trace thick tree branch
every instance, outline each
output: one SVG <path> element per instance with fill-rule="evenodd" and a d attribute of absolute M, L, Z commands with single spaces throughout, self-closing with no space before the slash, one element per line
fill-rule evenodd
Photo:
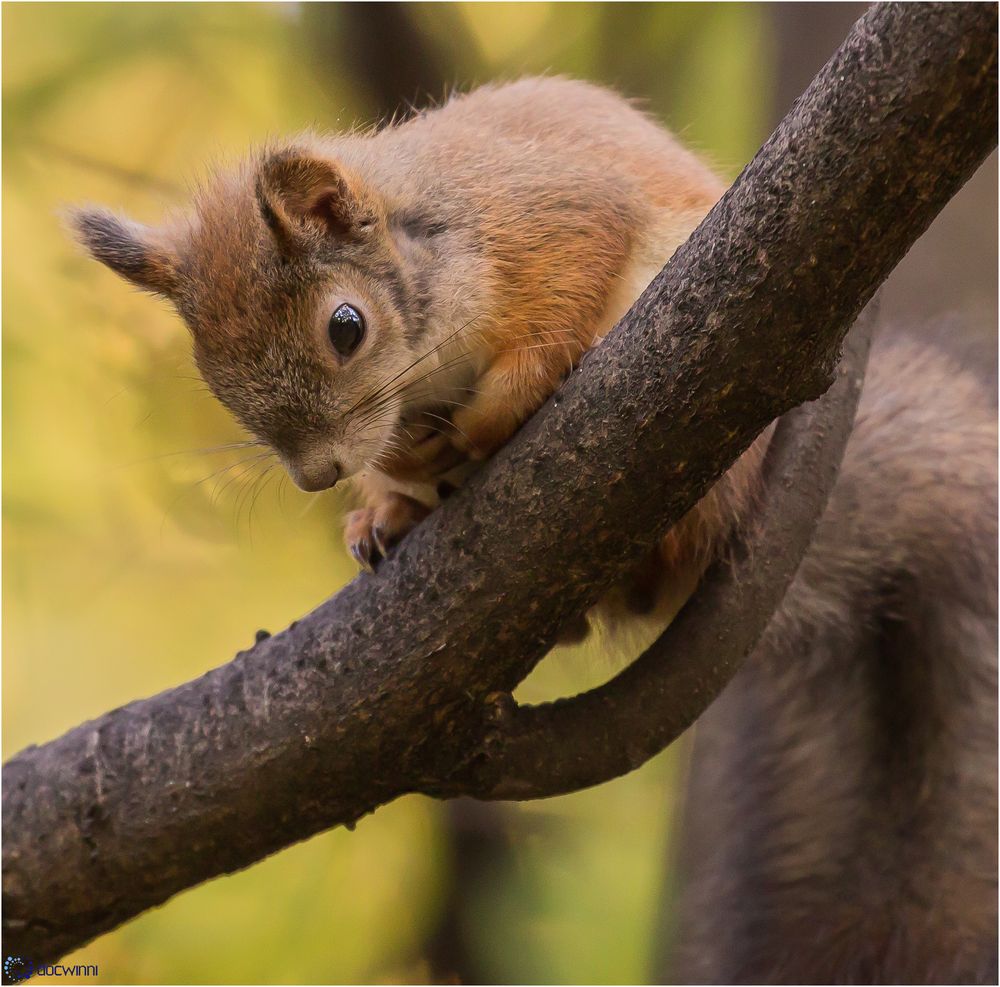
<path fill-rule="evenodd" d="M 195 681 L 112 712 L 13 758 L 4 768 L 4 921 L 7 951 L 44 962 L 210 876 L 243 867 L 296 840 L 360 816 L 403 792 L 439 787 L 483 750 L 488 695 L 512 690 L 549 648 L 561 623 L 581 613 L 695 503 L 769 421 L 827 388 L 845 330 L 893 266 L 996 143 L 996 8 L 993 4 L 883 5 L 868 12 L 731 189 L 622 321 L 553 399 L 468 485 L 406 540 L 375 576 L 362 576 L 302 620 Z"/>
<path fill-rule="evenodd" d="M 761 511 L 751 531 L 737 541 L 729 559 L 718 562 L 706 575 L 698 591 L 655 643 L 610 682 L 577 696 L 536 706 L 517 706 L 507 693 L 494 698 L 493 728 L 484 741 L 485 756 L 448 781 L 451 791 L 493 799 L 541 798 L 576 791 L 628 773 L 658 753 L 689 727 L 733 676 L 762 635 L 800 564 L 831 492 L 853 423 L 867 359 L 876 302 L 870 304 L 848 337 L 837 379 L 825 395 L 788 413 L 779 422 L 768 449 Z"/>

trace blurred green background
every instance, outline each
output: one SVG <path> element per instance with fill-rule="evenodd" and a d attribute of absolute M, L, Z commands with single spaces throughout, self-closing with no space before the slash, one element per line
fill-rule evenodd
<path fill-rule="evenodd" d="M 95 200 L 153 222 L 208 162 L 240 155 L 254 141 L 308 127 L 333 128 L 373 119 L 445 87 L 550 70 L 598 80 L 636 97 L 732 178 L 847 31 L 863 5 L 621 4 L 4 4 L 3 8 L 3 458 L 4 506 L 3 739 L 5 756 L 123 703 L 178 684 L 231 657 L 260 627 L 279 630 L 353 577 L 354 567 L 340 545 L 341 494 L 303 495 L 275 471 L 265 475 L 223 446 L 242 437 L 197 379 L 184 328 L 167 306 L 133 290 L 76 251 L 61 229 L 59 212 L 67 204 Z M 639 982 L 663 978 L 657 945 L 670 933 L 669 838 L 683 755 L 672 750 L 632 775 L 589 792 L 540 804 L 495 806 L 402 799 L 347 831 L 327 833 L 240 874 L 197 888 L 87 946 L 65 962 L 97 963 L 106 983 L 497 982 Z M 902 317 L 922 318 L 951 303 L 968 316 L 969 334 L 991 341 L 995 333 L 995 224 L 994 160 L 989 174 L 942 219 L 947 238 L 889 290 Z M 547 660 L 523 690 L 534 699 L 575 690 L 608 673 L 608 661 L 594 646 Z"/>

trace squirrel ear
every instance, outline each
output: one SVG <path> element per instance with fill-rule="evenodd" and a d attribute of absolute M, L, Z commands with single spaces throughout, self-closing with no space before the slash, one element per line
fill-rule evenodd
<path fill-rule="evenodd" d="M 324 234 L 341 235 L 350 231 L 360 220 L 360 206 L 344 175 L 335 163 L 295 149 L 290 149 L 272 154 L 263 161 L 258 172 L 255 189 L 260 211 L 265 222 L 285 249 L 292 248 L 301 241 L 300 233 L 313 229 Z"/>
<path fill-rule="evenodd" d="M 176 256 L 156 231 L 127 219 L 122 219 L 105 209 L 76 209 L 69 214 L 69 222 L 77 239 L 93 257 L 132 283 L 146 290 L 169 297 L 174 296 L 178 283 Z"/>

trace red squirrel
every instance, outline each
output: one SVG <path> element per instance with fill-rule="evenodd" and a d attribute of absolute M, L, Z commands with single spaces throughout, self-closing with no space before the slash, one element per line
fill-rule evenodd
<path fill-rule="evenodd" d="M 349 479 L 364 500 L 345 525 L 347 546 L 361 565 L 374 566 L 481 460 L 501 446 L 617 321 L 726 188 L 710 169 L 647 115 L 608 90 L 560 78 L 532 78 L 475 90 L 381 130 L 304 136 L 260 150 L 195 191 L 192 208 L 150 228 L 96 208 L 74 213 L 76 234 L 93 256 L 133 283 L 172 300 L 193 335 L 196 364 L 213 392 L 251 434 L 274 450 L 301 489 L 317 492 Z M 689 865 L 682 926 L 689 938 L 677 974 L 717 982 L 829 982 L 995 976 L 996 889 L 995 694 L 988 627 L 995 625 L 995 416 L 971 376 L 928 347 L 880 345 L 828 517 L 769 635 L 771 652 L 755 656 L 715 709 L 736 709 L 726 723 L 710 710 L 704 734 L 721 738 L 695 775 L 692 832 L 712 835 Z M 766 432 L 671 532 L 613 599 L 636 613 L 686 595 L 735 527 L 752 513 Z M 954 649 L 948 660 L 907 658 L 898 589 L 920 579 L 933 554 L 944 594 L 963 589 L 954 624 L 926 637 Z M 888 668 L 879 666 L 876 632 L 896 649 Z M 712 780 L 737 791 L 714 812 Z M 956 700 L 968 690 L 968 724 Z"/>
<path fill-rule="evenodd" d="M 609 91 L 551 77 L 482 88 L 380 131 L 324 137 L 309 135 L 257 153 L 196 191 L 192 210 L 153 230 L 96 209 L 75 213 L 77 233 L 95 257 L 135 284 L 170 298 L 192 331 L 196 362 L 209 387 L 251 433 L 276 451 L 296 484 L 313 492 L 350 479 L 365 504 L 346 521 L 347 546 L 362 565 L 371 566 L 432 509 L 474 460 L 489 456 L 547 399 L 588 348 L 613 326 L 725 189 L 718 177 L 648 117 Z M 703 563 L 751 498 L 761 448 L 758 444 L 666 540 L 661 553 L 675 567 Z"/>

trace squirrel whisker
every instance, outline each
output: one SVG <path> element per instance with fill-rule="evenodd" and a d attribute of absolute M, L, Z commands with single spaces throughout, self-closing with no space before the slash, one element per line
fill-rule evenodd
<path fill-rule="evenodd" d="M 218 502 L 225 490 L 235 482 L 239 483 L 246 477 L 251 474 L 256 467 L 266 461 L 267 456 L 263 454 L 250 460 L 245 460 L 241 463 L 233 465 L 239 466 L 245 463 L 249 463 L 242 470 L 222 483 L 221 486 L 217 485 L 210 496 L 210 502 L 214 504 Z"/>
<path fill-rule="evenodd" d="M 379 382 L 367 392 L 364 396 L 345 412 L 345 416 L 363 407 L 366 401 L 372 397 L 380 394 L 382 388 L 387 387 L 403 376 L 420 363 L 431 356 L 453 340 L 458 335 L 479 319 L 482 315 L 477 315 L 455 330 L 433 347 L 391 378 Z"/>

